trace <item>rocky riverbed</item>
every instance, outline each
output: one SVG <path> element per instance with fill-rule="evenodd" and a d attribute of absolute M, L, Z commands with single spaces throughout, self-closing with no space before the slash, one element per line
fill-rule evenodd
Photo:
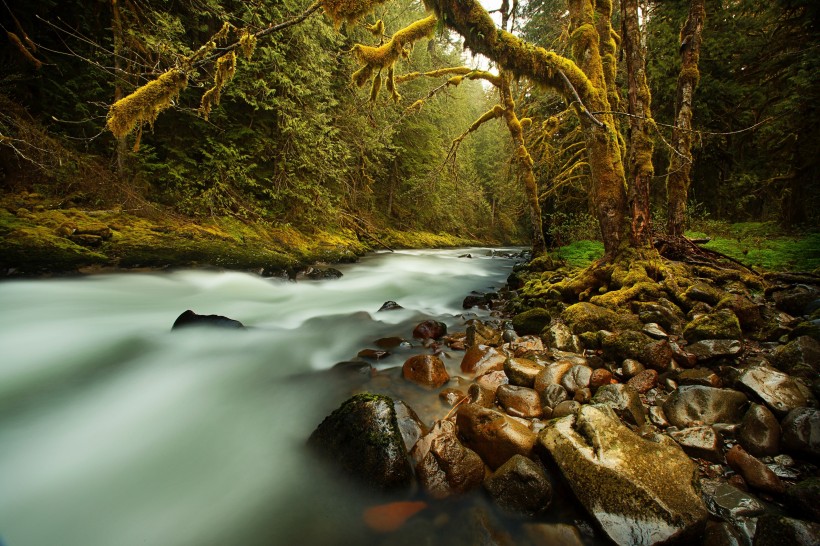
<path fill-rule="evenodd" d="M 448 332 L 445 325 L 430 320 L 419 324 L 405 339 L 382 339 L 362 351 L 360 359 L 337 368 L 358 378 L 352 396 L 318 426 L 307 442 L 327 463 L 383 497 L 384 503 L 363 516 L 376 541 L 385 543 L 466 544 L 655 544 L 671 542 L 711 545 L 820 544 L 820 411 L 817 407 L 820 363 L 818 315 L 820 296 L 816 286 L 794 283 L 769 284 L 756 292 L 730 280 L 723 286 L 694 282 L 674 297 L 633 301 L 627 310 L 588 303 L 534 306 L 522 313 L 518 293 L 472 294 L 464 302 L 465 309 L 477 305 L 494 308 L 494 320 L 466 319 L 464 331 Z M 410 356 L 400 368 L 378 369 L 369 363 L 411 344 L 423 344 L 427 353 Z"/>

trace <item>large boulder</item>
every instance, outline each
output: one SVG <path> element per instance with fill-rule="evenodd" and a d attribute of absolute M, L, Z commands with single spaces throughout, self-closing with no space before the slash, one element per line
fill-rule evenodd
<path fill-rule="evenodd" d="M 782 445 L 791 452 L 799 452 L 816 457 L 820 457 L 820 409 L 805 407 L 792 410 L 781 423 L 782 437 Z"/>
<path fill-rule="evenodd" d="M 798 374 L 802 376 L 810 376 L 814 373 L 820 372 L 820 342 L 809 336 L 800 336 L 788 342 L 786 345 L 778 346 L 772 355 L 772 361 L 775 366 L 787 373 L 794 374 Z"/>
<path fill-rule="evenodd" d="M 759 518 L 753 544 L 757 546 L 782 546 L 787 544 L 791 546 L 815 546 L 820 543 L 820 523 L 804 521 L 773 514 L 766 514 Z"/>
<path fill-rule="evenodd" d="M 737 383 L 740 388 L 759 398 L 777 415 L 783 417 L 791 410 L 807 405 L 807 398 L 798 385 L 791 377 L 777 370 L 764 366 L 756 366 L 746 369 L 738 378 Z"/>
<path fill-rule="evenodd" d="M 748 399 L 743 393 L 729 389 L 720 389 L 697 385 L 693 386 L 681 386 L 670 396 L 663 405 L 664 412 L 669 422 L 677 427 L 684 428 L 697 424 L 734 423 L 739 423 L 743 416 Z"/>
<path fill-rule="evenodd" d="M 393 400 L 386 396 L 370 394 L 358 394 L 349 399 L 322 421 L 308 439 L 308 444 L 324 458 L 336 466 L 345 474 L 376 490 L 391 491 L 408 488 L 412 484 L 413 473 L 396 416 Z"/>
<path fill-rule="evenodd" d="M 516 454 L 527 456 L 531 454 L 537 437 L 529 428 L 517 421 L 499 412 L 472 404 L 466 404 L 459 409 L 456 421 L 459 436 L 463 441 L 465 445 L 478 453 L 490 468 L 495 469 L 499 467 Z"/>
<path fill-rule="evenodd" d="M 683 335 L 686 340 L 691 343 L 708 339 L 740 339 L 742 335 L 740 324 L 736 315 L 729 309 L 722 309 L 712 313 L 703 315 L 698 317 L 693 320 L 684 328 Z"/>
<path fill-rule="evenodd" d="M 704 526 L 707 516 L 705 506 L 693 487 L 697 468 L 685 453 L 676 447 L 650 442 L 632 433 L 606 406 L 589 405 L 581 407 L 577 414 L 550 421 L 539 435 L 539 442 L 549 453 L 567 480 L 575 495 L 613 541 L 619 544 L 642 545 L 657 544 L 676 539 L 695 538 Z"/>
<path fill-rule="evenodd" d="M 619 417 L 626 422 L 633 424 L 637 426 L 642 426 L 645 422 L 645 417 L 639 393 L 633 387 L 623 384 L 611 384 L 600 387 L 592 399 L 592 403 L 607 406 Z"/>
<path fill-rule="evenodd" d="M 767 466 L 759 460 L 747 452 L 739 445 L 735 445 L 726 454 L 726 461 L 730 467 L 741 475 L 746 483 L 753 488 L 771 494 L 780 495 L 785 492 L 785 486 L 778 476 Z"/>
<path fill-rule="evenodd" d="M 661 298 L 656 302 L 647 302 L 633 301 L 631 304 L 633 313 L 636 313 L 641 322 L 646 323 L 655 323 L 659 325 L 669 332 L 674 333 L 680 333 L 683 324 L 685 320 L 685 316 L 679 307 L 667 299 Z"/>
<path fill-rule="evenodd" d="M 245 326 L 240 322 L 221 315 L 200 315 L 190 310 L 185 310 L 175 321 L 171 330 L 175 330 L 186 327 L 197 326 L 214 327 L 232 329 L 241 329 Z"/>
<path fill-rule="evenodd" d="M 442 420 L 436 422 L 428 433 L 419 440 L 411 452 L 411 456 L 415 464 L 416 474 L 420 483 L 431 496 L 439 499 L 467 492 L 481 485 L 485 475 L 484 464 L 478 454 L 462 445 L 457 438 L 455 425 L 452 421 Z"/>
<path fill-rule="evenodd" d="M 751 404 L 736 431 L 736 436 L 739 443 L 751 454 L 757 456 L 775 455 L 779 453 L 781 428 L 777 419 L 766 406 L 758 404 Z"/>

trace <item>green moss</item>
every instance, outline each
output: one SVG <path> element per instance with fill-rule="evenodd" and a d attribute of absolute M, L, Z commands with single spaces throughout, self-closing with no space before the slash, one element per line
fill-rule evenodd
<path fill-rule="evenodd" d="M 740 324 L 736 315 L 730 309 L 723 309 L 697 318 L 692 321 L 684 328 L 683 335 L 686 340 L 691 343 L 708 339 L 741 339 L 742 335 Z"/>
<path fill-rule="evenodd" d="M 548 311 L 542 308 L 536 308 L 524 312 L 517 315 L 513 318 L 512 323 L 515 330 L 519 335 L 537 335 L 541 333 L 544 328 L 550 324 L 551 317 Z"/>
<path fill-rule="evenodd" d="M 564 261 L 569 265 L 573 267 L 583 268 L 588 266 L 603 256 L 604 248 L 602 242 L 585 240 L 586 241 L 576 241 L 568 245 L 559 248 L 555 253 L 555 258 Z"/>
<path fill-rule="evenodd" d="M 637 317 L 627 312 L 617 312 L 590 303 L 582 302 L 568 307 L 560 316 L 575 334 L 580 334 L 584 332 L 603 330 L 614 331 L 624 329 L 640 329 L 641 324 Z"/>

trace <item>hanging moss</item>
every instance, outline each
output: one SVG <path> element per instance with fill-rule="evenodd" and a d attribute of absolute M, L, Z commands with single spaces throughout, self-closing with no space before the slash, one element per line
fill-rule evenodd
<path fill-rule="evenodd" d="M 257 38 L 249 31 L 244 28 L 240 35 L 239 41 L 241 49 L 245 58 L 249 60 L 252 56 L 256 46 Z"/>
<path fill-rule="evenodd" d="M 331 19 L 337 29 L 343 22 L 351 24 L 355 22 L 372 11 L 377 6 L 385 3 L 388 0 L 319 0 L 325 12 Z"/>
<path fill-rule="evenodd" d="M 377 74 L 372 83 L 370 95 L 370 102 L 376 102 L 381 88 L 382 82 L 382 78 L 380 74 Z"/>
<path fill-rule="evenodd" d="M 200 108 L 200 114 L 207 120 L 213 107 L 219 104 L 221 97 L 221 91 L 225 84 L 234 76 L 236 69 L 236 53 L 232 51 L 219 58 L 216 62 L 214 78 L 214 84 L 202 97 Z"/>
<path fill-rule="evenodd" d="M 390 40 L 381 46 L 375 47 L 357 44 L 353 48 L 353 53 L 362 64 L 366 64 L 376 68 L 385 68 L 391 66 L 403 55 L 405 46 L 410 45 L 432 34 L 435 29 L 437 21 L 436 16 L 430 16 L 424 19 L 419 20 L 396 32 Z"/>
<path fill-rule="evenodd" d="M 116 102 L 111 106 L 107 118 L 107 128 L 118 138 L 123 138 L 132 131 L 135 127 L 146 123 L 152 125 L 160 112 L 168 108 L 172 102 L 187 85 L 187 75 L 179 69 L 171 69 L 155 80 L 139 88 L 129 95 Z"/>

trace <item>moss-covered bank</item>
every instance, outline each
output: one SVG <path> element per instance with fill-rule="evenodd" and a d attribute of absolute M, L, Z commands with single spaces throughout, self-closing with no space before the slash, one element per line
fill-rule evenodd
<path fill-rule="evenodd" d="M 50 274 L 88 273 L 115 269 L 191 267 L 213 267 L 254 271 L 267 275 L 274 275 L 318 262 L 350 262 L 366 252 L 380 248 L 379 243 L 395 248 L 463 246 L 479 244 L 483 242 L 441 234 L 386 230 L 366 236 L 341 227 L 307 231 L 288 226 L 273 226 L 262 223 L 246 223 L 230 217 L 194 218 L 158 213 L 149 218 L 135 215 L 120 209 L 94 210 L 61 207 L 57 201 L 35 193 L 22 193 L 0 197 L 0 276 L 28 276 Z"/>

